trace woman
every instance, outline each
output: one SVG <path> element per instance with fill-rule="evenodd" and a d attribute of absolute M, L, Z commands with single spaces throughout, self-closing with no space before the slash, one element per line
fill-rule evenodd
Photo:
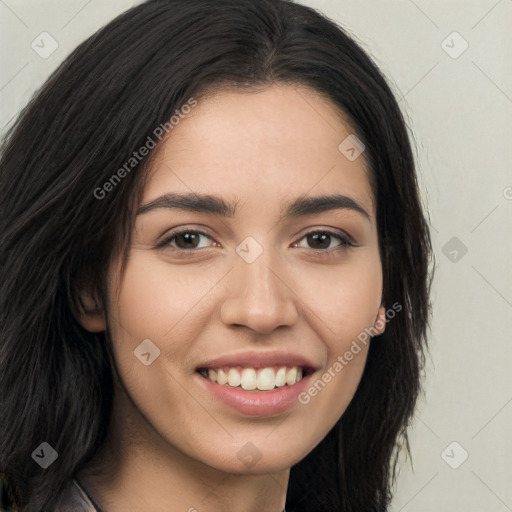
<path fill-rule="evenodd" d="M 20 511 L 61 510 L 243 511 L 384 511 L 389 504 L 396 460 L 419 390 L 430 307 L 430 236 L 419 196 L 411 147 L 398 105 L 376 65 L 342 29 L 312 9 L 283 0 L 150 0 L 124 13 L 78 47 L 47 82 L 24 111 L 4 143 L 1 165 L 1 408 L 0 465 Z"/>

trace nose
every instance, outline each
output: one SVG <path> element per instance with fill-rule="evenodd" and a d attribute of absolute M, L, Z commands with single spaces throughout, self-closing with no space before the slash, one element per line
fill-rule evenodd
<path fill-rule="evenodd" d="M 293 285 L 288 277 L 289 273 L 284 272 L 282 266 L 277 264 L 277 259 L 270 256 L 270 251 L 266 250 L 254 261 L 250 264 L 240 257 L 236 257 L 233 270 L 229 274 L 226 294 L 221 307 L 221 320 L 228 326 L 244 326 L 260 334 L 269 334 L 279 327 L 292 325 L 298 320 L 298 313 L 296 305 L 296 297 L 293 291 Z"/>

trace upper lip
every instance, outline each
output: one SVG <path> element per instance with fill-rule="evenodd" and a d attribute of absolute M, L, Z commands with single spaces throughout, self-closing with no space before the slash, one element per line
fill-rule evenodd
<path fill-rule="evenodd" d="M 314 371 L 320 367 L 302 355 L 286 352 L 271 351 L 273 352 L 249 351 L 224 355 L 214 359 L 210 359 L 199 365 L 196 369 L 212 369 L 226 367 L 234 367 L 239 366 L 247 368 L 251 367 L 255 369 L 276 366 L 282 366 L 291 367 L 295 366 Z"/>

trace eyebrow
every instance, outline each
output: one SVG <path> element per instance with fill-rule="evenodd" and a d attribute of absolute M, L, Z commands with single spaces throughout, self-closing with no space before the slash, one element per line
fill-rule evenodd
<path fill-rule="evenodd" d="M 194 212 L 201 212 L 219 215 L 223 217 L 234 217 L 238 203 L 228 201 L 221 197 L 208 194 L 194 193 L 169 193 L 141 206 L 137 211 L 136 216 L 141 215 L 150 211 L 163 208 L 172 209 L 177 209 Z M 349 196 L 338 194 L 332 194 L 313 197 L 301 196 L 286 204 L 281 209 L 281 218 L 294 218 L 307 215 L 316 214 L 337 209 L 347 209 L 357 212 L 367 219 L 371 219 L 370 214 L 357 202 Z"/>

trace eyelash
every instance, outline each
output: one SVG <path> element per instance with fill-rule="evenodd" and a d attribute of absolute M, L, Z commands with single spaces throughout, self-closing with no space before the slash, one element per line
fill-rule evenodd
<path fill-rule="evenodd" d="M 333 255 L 333 253 L 348 247 L 359 247 L 351 241 L 347 237 L 329 230 L 313 230 L 303 235 L 299 241 L 304 239 L 311 235 L 318 234 L 326 235 L 340 239 L 340 244 L 334 248 L 328 249 L 311 249 L 316 254 L 327 257 Z M 180 235 L 187 234 L 201 235 L 211 239 L 211 236 L 203 232 L 191 229 L 184 229 L 170 234 L 161 241 L 154 247 L 159 248 L 170 248 L 175 252 L 185 255 L 197 252 L 201 249 L 184 249 L 173 247 L 170 245 L 173 240 Z"/>

